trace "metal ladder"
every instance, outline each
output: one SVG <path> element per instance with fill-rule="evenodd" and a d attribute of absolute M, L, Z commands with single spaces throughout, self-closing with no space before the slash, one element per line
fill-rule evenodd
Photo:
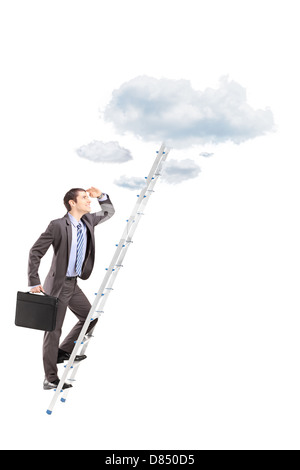
<path fill-rule="evenodd" d="M 54 391 L 54 395 L 46 412 L 50 416 L 52 413 L 55 405 L 59 397 L 61 402 L 66 402 L 67 396 L 70 388 L 63 390 L 63 386 L 66 380 L 74 382 L 79 367 L 82 362 L 75 362 L 76 355 L 84 355 L 88 346 L 89 341 L 93 338 L 93 332 L 96 326 L 87 334 L 88 327 L 92 321 L 101 316 L 104 312 L 104 307 L 111 292 L 116 278 L 119 272 L 128 249 L 132 243 L 132 239 L 147 203 L 154 191 L 155 186 L 170 150 L 166 148 L 164 143 L 163 143 L 152 166 L 149 174 L 146 178 L 146 184 L 139 195 L 130 218 L 126 221 L 126 225 L 111 261 L 100 287 L 92 306 L 73 349 L 72 353 L 68 362 L 64 367 L 64 372 L 57 387 Z"/>

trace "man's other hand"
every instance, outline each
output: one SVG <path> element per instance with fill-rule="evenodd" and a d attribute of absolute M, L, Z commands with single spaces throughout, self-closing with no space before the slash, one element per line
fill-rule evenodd
<path fill-rule="evenodd" d="M 31 289 L 30 292 L 32 293 L 36 293 L 45 292 L 42 286 L 43 285 L 38 285 L 40 286 L 37 286 Z"/>
<path fill-rule="evenodd" d="M 90 197 L 92 198 L 96 198 L 102 195 L 102 192 L 98 189 L 94 187 L 92 187 L 86 190 L 86 192 L 88 192 Z"/>

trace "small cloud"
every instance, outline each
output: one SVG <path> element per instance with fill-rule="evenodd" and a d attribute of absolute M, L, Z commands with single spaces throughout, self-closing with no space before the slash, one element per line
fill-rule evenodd
<path fill-rule="evenodd" d="M 204 152 L 202 152 L 198 155 L 209 158 L 210 157 L 214 155 L 214 153 Z"/>
<path fill-rule="evenodd" d="M 132 160 L 132 156 L 129 150 L 121 147 L 118 142 L 109 142 L 93 141 L 87 145 L 82 146 L 76 150 L 77 154 L 81 157 L 95 162 L 108 163 L 123 163 Z"/>
<path fill-rule="evenodd" d="M 104 117 L 107 121 L 112 122 L 120 133 L 130 132 L 148 141 L 164 141 L 168 146 L 181 148 L 204 143 L 219 143 L 230 141 L 238 144 L 256 137 L 261 136 L 274 129 L 274 121 L 272 111 L 268 109 L 253 109 L 247 102 L 246 89 L 236 82 L 230 80 L 226 77 L 221 78 L 218 89 L 207 88 L 203 91 L 195 90 L 188 80 L 157 79 L 146 76 L 139 76 L 125 83 L 118 89 L 113 92 L 112 98 L 105 110 Z"/>
<path fill-rule="evenodd" d="M 195 178 L 198 176 L 201 171 L 201 169 L 193 160 L 189 159 L 179 161 L 175 160 L 171 160 L 166 162 L 162 172 L 162 180 L 170 184 L 178 184 L 184 181 Z"/>
<path fill-rule="evenodd" d="M 122 175 L 119 179 L 114 181 L 114 182 L 117 186 L 125 188 L 131 190 L 138 190 L 142 189 L 145 184 L 145 179 L 144 179 L 140 177 L 129 177 Z"/>
<path fill-rule="evenodd" d="M 167 161 L 164 165 L 161 175 L 162 181 L 163 182 L 171 184 L 177 184 L 197 177 L 201 171 L 201 169 L 193 160 L 187 159 L 181 161 L 173 160 Z M 145 179 L 138 177 L 130 177 L 123 175 L 113 183 L 120 187 L 131 190 L 140 190 L 144 187 L 146 183 Z"/>

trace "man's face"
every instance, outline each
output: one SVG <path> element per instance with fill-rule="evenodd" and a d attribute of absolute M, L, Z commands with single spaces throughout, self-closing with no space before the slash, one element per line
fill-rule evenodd
<path fill-rule="evenodd" d="M 77 201 L 73 201 L 75 202 L 75 207 L 77 211 L 83 214 L 91 212 L 91 201 L 88 195 L 85 191 L 79 191 L 77 197 Z"/>

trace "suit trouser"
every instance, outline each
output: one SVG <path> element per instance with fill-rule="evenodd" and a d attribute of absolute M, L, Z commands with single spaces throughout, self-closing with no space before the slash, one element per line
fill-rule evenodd
<path fill-rule="evenodd" d="M 74 279 L 66 280 L 58 299 L 58 303 L 56 329 L 51 332 L 45 332 L 43 347 L 43 360 L 46 380 L 52 382 L 58 379 L 57 373 L 58 373 L 57 363 L 58 353 L 58 348 L 70 354 L 75 346 L 75 342 L 78 338 L 91 307 L 90 303 L 77 284 L 77 280 L 75 277 Z M 77 323 L 60 345 L 59 343 L 67 307 L 75 314 L 79 321 Z M 89 325 L 88 332 L 97 324 L 97 319 Z"/>

